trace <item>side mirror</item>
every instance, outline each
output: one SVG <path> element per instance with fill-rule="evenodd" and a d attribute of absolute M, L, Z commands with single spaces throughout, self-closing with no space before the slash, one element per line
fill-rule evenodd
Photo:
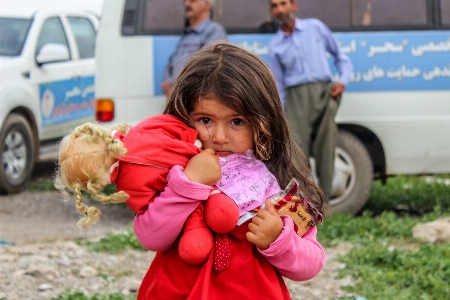
<path fill-rule="evenodd" d="M 48 63 L 62 61 L 66 61 L 70 59 L 69 51 L 67 47 L 63 45 L 59 44 L 51 43 L 49 43 L 44 45 L 41 49 L 39 53 L 36 57 L 36 60 L 39 66 L 45 63 Z"/>

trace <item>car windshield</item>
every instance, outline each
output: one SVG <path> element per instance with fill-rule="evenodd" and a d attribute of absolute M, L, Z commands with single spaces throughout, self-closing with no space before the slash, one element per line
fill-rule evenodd
<path fill-rule="evenodd" d="M 3 16 L 0 20 L 0 55 L 5 56 L 15 56 L 20 55 L 32 20 L 31 19 L 13 18 L 4 18 Z"/>

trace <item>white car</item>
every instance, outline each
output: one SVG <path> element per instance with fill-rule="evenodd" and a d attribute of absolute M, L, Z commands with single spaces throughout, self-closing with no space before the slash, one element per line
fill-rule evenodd
<path fill-rule="evenodd" d="M 36 161 L 45 158 L 45 152 L 51 152 L 53 157 L 57 141 L 70 129 L 84 122 L 94 120 L 94 105 L 95 41 L 98 24 L 98 18 L 95 14 L 82 11 L 67 11 L 48 9 L 43 9 L 28 15 L 17 11 L 8 12 L 0 11 L 0 153 L 0 193 L 13 193 L 23 190 L 29 179 Z"/>

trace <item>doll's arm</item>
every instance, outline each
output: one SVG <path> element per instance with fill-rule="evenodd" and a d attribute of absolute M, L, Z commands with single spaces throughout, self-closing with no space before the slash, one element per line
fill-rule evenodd
<path fill-rule="evenodd" d="M 212 189 L 210 186 L 192 182 L 184 175 L 182 166 L 174 166 L 169 173 L 167 177 L 168 183 L 164 191 L 149 204 L 147 211 L 141 214 L 137 214 L 134 221 L 134 230 L 143 247 L 149 250 L 158 251 L 163 251 L 169 248 L 179 235 L 187 218 L 195 209 L 201 201 L 207 199 Z"/>
<path fill-rule="evenodd" d="M 284 225 L 283 231 L 277 239 L 272 243 L 268 249 L 264 250 L 257 249 L 273 266 L 279 270 L 282 275 L 292 280 L 299 281 L 305 281 L 313 278 L 319 273 L 323 266 L 325 261 L 325 252 L 320 244 L 316 239 L 317 229 L 315 225 L 307 231 L 303 237 L 299 237 L 294 230 L 294 224 L 291 218 L 285 215 L 281 215 Z"/>

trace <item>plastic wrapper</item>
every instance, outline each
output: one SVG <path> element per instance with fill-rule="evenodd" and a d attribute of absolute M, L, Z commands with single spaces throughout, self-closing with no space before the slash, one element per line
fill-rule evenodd
<path fill-rule="evenodd" d="M 313 225 L 314 227 L 317 223 L 321 223 L 323 219 L 322 215 L 300 190 L 298 181 L 294 178 L 283 191 L 280 192 L 269 197 L 275 208 L 279 214 L 290 216 L 294 222 L 295 231 L 301 238 Z M 255 216 L 258 210 L 264 209 L 265 205 L 264 204 L 242 216 L 239 222 L 241 224 Z"/>

